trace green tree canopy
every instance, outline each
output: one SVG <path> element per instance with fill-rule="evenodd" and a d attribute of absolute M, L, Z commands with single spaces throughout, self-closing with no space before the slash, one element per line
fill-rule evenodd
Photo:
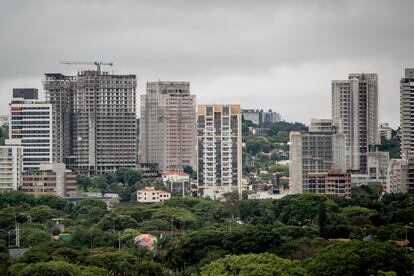
<path fill-rule="evenodd" d="M 355 240 L 348 242 L 335 242 L 312 257 L 306 262 L 306 267 L 310 275 L 326 276 L 345 275 L 375 275 L 378 270 L 397 272 L 398 275 L 407 275 L 407 272 L 412 272 L 413 266 L 409 258 L 402 249 L 396 247 L 386 242 L 364 242 Z"/>
<path fill-rule="evenodd" d="M 210 264 L 203 267 L 201 271 L 201 275 L 244 275 L 248 276 L 259 275 L 278 275 L 282 276 L 307 275 L 306 271 L 293 261 L 281 258 L 273 254 L 267 253 L 261 254 L 251 254 L 235 256 L 236 255 L 229 255 L 224 258 L 214 261 Z"/>

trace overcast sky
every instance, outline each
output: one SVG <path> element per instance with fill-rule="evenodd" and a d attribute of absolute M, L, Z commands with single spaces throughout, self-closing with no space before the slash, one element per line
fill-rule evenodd
<path fill-rule="evenodd" d="M 74 74 L 82 67 L 58 64 L 65 60 L 100 60 L 113 62 L 114 66 L 110 70 L 119 73 L 132 73 L 138 76 L 138 94 L 144 93 L 145 82 L 155 80 L 179 80 L 190 81 L 192 92 L 197 95 L 197 103 L 240 103 L 245 108 L 271 108 L 288 121 L 298 121 L 308 124 L 311 118 L 329 118 L 331 113 L 331 79 L 346 79 L 349 72 L 375 72 L 379 74 L 380 96 L 380 120 L 390 122 L 395 128 L 399 123 L 399 81 L 405 68 L 414 66 L 414 54 L 413 17 L 414 1 L 365 0 L 345 1 L 322 0 L 284 1 L 229 1 L 197 0 L 140 1 L 74 0 L 68 1 L 50 0 L 46 1 L 0 0 L 0 114 L 6 114 L 13 87 L 35 87 L 42 90 L 41 81 L 45 72 L 58 72 Z"/>

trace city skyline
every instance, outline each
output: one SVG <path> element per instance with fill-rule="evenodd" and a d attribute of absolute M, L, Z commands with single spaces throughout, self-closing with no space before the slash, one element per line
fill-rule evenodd
<path fill-rule="evenodd" d="M 379 73 L 380 122 L 389 122 L 394 129 L 399 125 L 399 80 L 404 68 L 410 67 L 412 37 L 404 35 L 404 27 L 410 26 L 410 1 L 401 1 L 399 6 L 387 1 L 376 1 L 374 10 L 370 2 L 344 1 L 313 1 L 309 3 L 305 1 L 266 1 L 259 4 L 241 0 L 236 7 L 232 2 L 194 3 L 187 1 L 156 3 L 126 1 L 119 5 L 109 1 L 103 3 L 74 1 L 71 6 L 63 6 L 63 2 L 38 1 L 32 3 L 12 2 L 3 4 L 1 14 L 0 35 L 5 38 L 0 46 L 0 58 L 6 66 L 0 70 L 0 109 L 5 111 L 10 100 L 9 90 L 16 87 L 29 87 L 42 88 L 41 80 L 44 73 L 76 74 L 82 67 L 71 67 L 58 64 L 63 60 L 103 60 L 115 63 L 110 70 L 120 74 L 128 72 L 138 75 L 137 95 L 145 95 L 145 83 L 159 79 L 191 82 L 193 92 L 198 98 L 198 103 L 240 103 L 243 108 L 270 108 L 279 113 L 288 121 L 308 122 L 308 118 L 330 118 L 329 94 L 331 80 L 337 80 L 349 73 Z M 83 43 L 81 47 L 70 47 L 72 37 Z M 114 15 L 122 14 L 122 19 L 107 20 Z M 310 106 L 315 104 L 320 107 L 316 110 Z"/>

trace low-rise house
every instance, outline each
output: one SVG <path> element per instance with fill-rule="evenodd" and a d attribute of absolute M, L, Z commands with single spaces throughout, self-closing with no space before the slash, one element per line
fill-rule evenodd
<path fill-rule="evenodd" d="M 160 190 L 155 190 L 155 188 L 153 187 L 145 187 L 145 189 L 139 190 L 137 192 L 137 201 L 141 203 L 154 203 L 165 202 L 165 201 L 170 199 L 171 197 L 171 193 Z"/>

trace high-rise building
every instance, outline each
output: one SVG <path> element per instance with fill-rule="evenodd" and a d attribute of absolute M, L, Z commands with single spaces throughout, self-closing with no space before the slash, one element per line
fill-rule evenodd
<path fill-rule="evenodd" d="M 182 169 L 186 166 L 191 166 L 194 170 L 196 167 L 195 157 L 196 153 L 195 149 L 196 143 L 196 100 L 195 95 L 190 95 L 190 82 L 157 81 L 159 82 L 148 82 L 146 94 L 141 96 L 140 142 L 140 163 L 156 163 L 161 171 L 178 170 Z"/>
<path fill-rule="evenodd" d="M 9 105 L 9 139 L 20 139 L 23 150 L 23 170 L 36 169 L 42 164 L 52 163 L 52 105 L 35 99 L 13 98 L 12 102 Z"/>
<path fill-rule="evenodd" d="M 17 139 L 6 139 L 5 144 L 7 145 L 0 146 L 0 192 L 12 190 L 16 190 L 20 185 L 21 176 L 22 172 L 22 165 L 23 149 L 21 145 L 21 140 Z"/>
<path fill-rule="evenodd" d="M 404 191 L 414 191 L 414 115 L 413 117 L 414 109 L 414 68 L 405 69 L 405 76 L 401 79 L 400 84 L 400 116 L 401 138 L 401 155 L 404 160 L 407 160 L 407 164 L 406 175 L 404 179 L 406 182 L 402 184 L 407 187 L 403 188 Z"/>
<path fill-rule="evenodd" d="M 289 193 L 293 194 L 309 192 L 309 173 L 327 173 L 332 169 L 338 169 L 344 172 L 346 171 L 345 136 L 338 132 L 338 126 L 329 119 L 312 119 L 311 124 L 310 131 L 306 133 L 294 132 L 290 132 L 290 159 L 289 174 L 290 178 L 289 187 Z"/>
<path fill-rule="evenodd" d="M 369 73 L 362 73 L 360 74 L 349 74 L 348 80 L 336 80 L 332 81 L 332 118 L 339 123 L 341 131 L 346 137 L 347 168 L 362 173 L 367 173 L 367 153 L 370 145 L 379 145 L 378 118 L 378 78 L 377 74 Z"/>
<path fill-rule="evenodd" d="M 53 161 L 57 163 L 65 163 L 70 156 L 72 147 L 71 134 L 71 118 L 73 107 L 76 79 L 74 76 L 67 76 L 57 73 L 46 73 L 43 82 L 47 102 L 52 103 L 53 133 Z"/>
<path fill-rule="evenodd" d="M 231 192 L 237 192 L 241 197 L 242 173 L 242 149 L 241 118 L 240 105 L 199 105 L 197 116 L 197 136 L 198 140 L 197 149 L 198 168 L 197 166 L 199 191 L 203 197 L 218 198 L 224 193 Z"/>
<path fill-rule="evenodd" d="M 57 163 L 65 162 L 69 168 L 79 173 L 96 174 L 117 170 L 122 167 L 136 167 L 137 161 L 136 149 L 137 145 L 136 106 L 136 75 L 116 75 L 105 72 L 88 70 L 79 72 L 77 76 L 66 76 L 59 74 L 47 74 L 44 83 L 47 99 L 53 106 L 53 119 L 54 133 L 53 140 L 60 143 L 53 148 L 54 158 Z"/>

